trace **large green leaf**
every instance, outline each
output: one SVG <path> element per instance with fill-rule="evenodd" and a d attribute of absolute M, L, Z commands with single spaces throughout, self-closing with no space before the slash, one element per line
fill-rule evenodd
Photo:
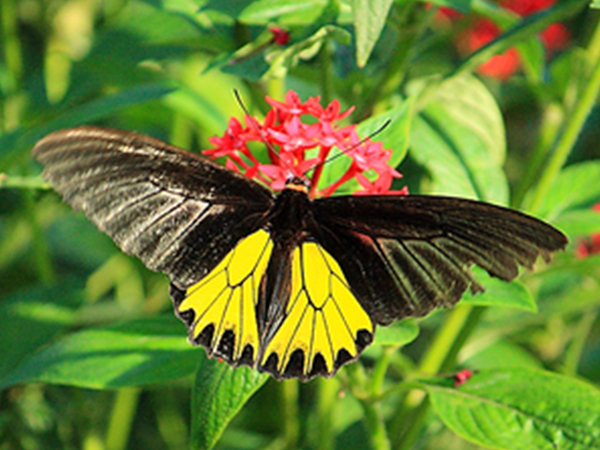
<path fill-rule="evenodd" d="M 318 17 L 321 12 L 326 6 L 328 2 L 325 0 L 258 0 L 251 3 L 239 14 L 238 19 L 244 23 L 255 24 L 266 24 L 271 20 L 278 18 L 283 19 L 287 24 L 291 21 L 296 24 L 309 24 Z M 218 2 L 221 3 L 229 3 L 227 2 Z"/>
<path fill-rule="evenodd" d="M 449 7 L 458 11 L 465 13 L 469 12 L 471 8 L 471 0 L 429 0 L 425 2 L 427 3 L 434 4 L 438 6 Z"/>
<path fill-rule="evenodd" d="M 208 450 L 214 446 L 228 424 L 248 400 L 267 380 L 268 376 L 246 367 L 233 368 L 225 363 L 215 360 L 210 360 L 201 366 L 196 375 L 196 380 L 192 395 L 192 416 L 191 449 L 196 450 Z"/>
<path fill-rule="evenodd" d="M 484 270 L 474 267 L 473 271 L 478 279 L 485 288 L 485 292 L 475 295 L 468 291 L 464 295 L 462 301 L 471 304 L 483 306 L 495 306 L 515 308 L 533 312 L 537 312 L 537 306 L 529 290 L 521 283 L 517 281 L 508 282 L 489 276 Z"/>
<path fill-rule="evenodd" d="M 344 44 L 348 44 L 350 40 L 350 34 L 343 28 L 333 25 L 325 25 L 317 30 L 305 39 L 288 46 L 284 49 L 273 53 L 268 57 L 270 66 L 269 70 L 263 74 L 263 79 L 284 77 L 291 68 L 296 66 L 298 61 L 309 59 L 315 56 L 324 44 L 330 40 Z M 237 75 L 244 75 L 239 73 Z"/>
<path fill-rule="evenodd" d="M 431 182 L 427 189 L 430 193 L 447 194 L 477 198 L 504 204 L 508 202 L 508 185 L 502 167 L 505 156 L 505 133 L 502 115 L 494 98 L 484 85 L 473 76 L 462 76 L 449 79 L 435 88 L 435 96 L 429 100 L 425 109 L 414 119 L 410 142 L 411 147 L 410 156 L 429 171 Z"/>
<path fill-rule="evenodd" d="M 579 207 L 587 207 L 599 200 L 600 196 L 600 161 L 589 161 L 581 163 L 574 164 L 564 169 L 556 179 L 548 193 L 543 199 L 538 211 L 541 216 L 551 219 L 555 218 L 563 211 Z"/>
<path fill-rule="evenodd" d="M 377 328 L 373 345 L 403 346 L 413 341 L 419 335 L 419 328 L 414 320 L 407 319 L 392 324 L 388 326 L 381 326 Z"/>
<path fill-rule="evenodd" d="M 15 152 L 31 147 L 40 139 L 47 134 L 58 129 L 71 127 L 88 123 L 116 112 L 127 107 L 143 103 L 163 96 L 175 90 L 175 88 L 160 84 L 153 84 L 140 85 L 125 89 L 115 94 L 95 100 L 83 105 L 73 108 L 62 115 L 42 125 L 25 129 L 20 129 L 0 137 L 0 169 L 6 158 Z"/>
<path fill-rule="evenodd" d="M 356 58 L 358 67 L 364 67 L 375 45 L 381 34 L 393 0 L 382 0 L 374 2 L 369 0 L 353 0 L 352 4 L 355 33 L 356 47 Z"/>
<path fill-rule="evenodd" d="M 50 286 L 36 286 L 17 292 L 0 300 L 0 366 L 0 380 L 7 376 L 33 353 L 67 327 L 74 322 L 76 310 L 82 299 L 81 290 L 82 286 L 77 287 L 73 280 L 62 280 Z"/>
<path fill-rule="evenodd" d="M 116 325 L 86 330 L 71 334 L 46 347 L 34 354 L 0 383 L 0 388 L 19 383 L 42 382 L 101 389 L 143 385 L 164 382 L 192 374 L 204 354 L 204 350 L 191 346 L 186 340 L 183 326 L 173 315 L 162 317 L 136 320 Z"/>
<path fill-rule="evenodd" d="M 590 209 L 581 210 L 567 211 L 562 214 L 552 223 L 573 239 L 577 237 L 586 236 L 596 233 L 600 233 L 600 212 Z"/>
<path fill-rule="evenodd" d="M 521 367 L 506 369 L 489 369 L 476 374 L 460 388 L 454 388 L 452 380 L 444 379 L 424 380 L 419 383 L 428 392 L 434 410 L 446 426 L 465 439 L 487 448 L 513 450 L 588 450 L 600 448 L 600 391 L 594 387 L 576 379 L 549 372 Z"/>

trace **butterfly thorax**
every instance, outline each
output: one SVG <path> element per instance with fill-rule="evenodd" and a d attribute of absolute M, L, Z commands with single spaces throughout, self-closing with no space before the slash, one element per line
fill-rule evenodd
<path fill-rule="evenodd" d="M 314 229 L 314 219 L 311 208 L 311 201 L 308 195 L 306 186 L 300 179 L 301 185 L 295 182 L 293 180 L 286 185 L 286 188 L 276 197 L 275 202 L 269 213 L 268 220 L 266 225 L 275 246 L 292 247 L 296 246 L 305 240 L 310 236 L 310 231 Z"/>

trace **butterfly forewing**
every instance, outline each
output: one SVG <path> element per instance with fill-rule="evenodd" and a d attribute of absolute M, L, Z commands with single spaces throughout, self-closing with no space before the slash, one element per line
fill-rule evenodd
<path fill-rule="evenodd" d="M 407 316 L 422 316 L 439 306 L 453 306 L 470 286 L 475 293 L 484 289 L 473 279 L 470 268 L 475 263 L 493 276 L 509 281 L 518 276 L 518 264 L 531 268 L 539 254 L 547 261 L 551 252 L 564 248 L 568 241 L 562 233 L 541 221 L 513 210 L 477 201 L 449 197 L 407 196 L 335 197 L 313 201 L 313 215 L 321 230 L 322 243 L 339 263 L 365 308 L 377 323 L 385 324 Z"/>
<path fill-rule="evenodd" d="M 44 175 L 69 204 L 85 213 L 99 228 L 113 238 L 122 250 L 138 257 L 151 269 L 167 273 L 180 288 L 185 288 L 203 278 L 243 238 L 261 227 L 266 213 L 272 205 L 272 195 L 268 190 L 246 178 L 198 156 L 149 137 L 133 133 L 88 127 L 55 132 L 36 144 L 34 154 L 45 167 Z"/>

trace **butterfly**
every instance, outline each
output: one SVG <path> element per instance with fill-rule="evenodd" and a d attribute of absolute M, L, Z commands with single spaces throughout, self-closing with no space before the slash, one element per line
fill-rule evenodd
<path fill-rule="evenodd" d="M 80 127 L 51 133 L 36 144 L 32 154 L 45 166 L 43 175 L 70 205 L 83 213 L 102 231 L 109 235 L 124 252 L 140 258 L 149 269 L 167 274 L 176 315 L 187 324 L 190 342 L 205 348 L 209 356 L 223 359 L 233 366 L 246 365 L 273 375 L 276 379 L 297 378 L 305 381 L 319 375 L 330 377 L 344 364 L 356 359 L 373 340 L 376 327 L 407 317 L 424 316 L 437 307 L 452 307 L 469 287 L 474 294 L 484 290 L 471 273 L 470 266 L 478 265 L 493 276 L 508 281 L 517 277 L 519 265 L 531 268 L 539 255 L 548 262 L 552 252 L 565 248 L 567 237 L 550 225 L 519 212 L 478 201 L 444 196 L 400 195 L 345 196 L 310 199 L 305 181 L 293 177 L 280 193 L 202 157 L 141 134 L 93 127 Z"/>

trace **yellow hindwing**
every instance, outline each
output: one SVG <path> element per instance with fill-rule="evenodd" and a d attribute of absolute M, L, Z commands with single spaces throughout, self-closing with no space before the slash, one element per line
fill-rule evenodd
<path fill-rule="evenodd" d="M 265 273 L 272 249 L 272 243 L 267 232 L 260 230 L 244 239 L 205 277 L 201 281 L 187 289 L 185 298 L 179 306 L 179 311 L 184 312 L 191 309 L 194 313 L 194 320 L 190 332 L 190 337 L 193 341 L 209 326 L 213 327 L 212 339 L 208 346 L 209 354 L 214 352 L 226 331 L 233 332 L 233 347 L 230 362 L 238 362 L 245 347 L 250 346 L 254 357 L 258 354 L 259 340 L 255 311 L 258 300 L 261 279 Z"/>
<path fill-rule="evenodd" d="M 278 356 L 277 371 L 283 373 L 294 351 L 301 350 L 304 354 L 304 365 L 301 372 L 305 376 L 311 373 L 317 354 L 321 355 L 325 364 L 327 373 L 332 373 L 339 352 L 343 349 L 353 358 L 358 352 L 356 345 L 358 331 L 364 330 L 372 334 L 374 330 L 371 319 L 351 292 L 347 281 L 338 263 L 318 244 L 306 241 L 294 250 L 292 265 L 291 295 L 287 306 L 285 319 L 271 340 L 267 344 L 260 363 L 265 364 L 269 356 L 274 353 Z"/>

